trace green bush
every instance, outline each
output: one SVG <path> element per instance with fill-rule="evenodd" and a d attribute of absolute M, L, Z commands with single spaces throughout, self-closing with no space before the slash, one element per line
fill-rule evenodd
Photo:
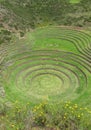
<path fill-rule="evenodd" d="M 40 103 L 40 104 L 35 106 L 31 108 L 31 105 L 27 103 L 26 106 L 22 106 L 16 101 L 12 106 L 11 108 L 6 111 L 5 112 L 4 114 L 0 114 L 1 115 L 0 122 L 2 122 L 7 129 L 8 130 L 26 130 L 35 127 L 41 127 L 45 129 L 48 128 L 55 128 L 59 130 L 59 129 L 64 130 L 90 130 L 91 128 L 91 110 L 86 107 L 80 107 L 79 105 L 71 103 L 72 102 L 63 102 L 55 104 L 49 104 L 46 102 Z M 5 106 L 4 109 L 5 110 Z"/>
<path fill-rule="evenodd" d="M 54 104 L 49 105 L 47 104 L 41 104 L 35 107 L 34 110 L 34 121 L 36 124 L 37 125 L 48 127 L 58 128 L 64 130 L 86 130 L 86 129 L 88 130 L 89 126 L 91 129 L 90 125 L 91 119 L 90 121 L 91 117 L 91 111 L 87 108 L 83 108 L 77 105 L 78 104 L 73 104 L 69 102 L 65 103 L 62 103 L 54 105 Z"/>

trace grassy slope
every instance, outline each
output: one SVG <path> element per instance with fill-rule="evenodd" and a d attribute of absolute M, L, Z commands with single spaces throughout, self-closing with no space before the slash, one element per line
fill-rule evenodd
<path fill-rule="evenodd" d="M 21 66 L 19 68 L 15 66 L 19 64 L 19 63 L 23 63 L 19 61 L 15 62 L 13 61 L 11 57 L 14 55 L 16 56 L 14 58 L 26 56 L 26 54 L 19 55 L 21 54 L 19 53 L 23 53 L 23 51 L 28 51 L 32 46 L 32 50 L 41 49 L 39 50 L 46 49 L 50 49 L 54 50 L 54 49 L 58 50 L 62 49 L 61 50 L 72 52 L 78 54 L 80 54 L 79 53 L 75 47 L 71 42 L 65 40 L 55 39 L 54 37 L 49 39 L 50 38 L 43 38 L 41 37 L 41 33 L 43 33 L 44 35 L 45 37 L 45 33 L 51 31 L 47 28 L 46 30 L 46 27 L 44 32 L 43 32 L 44 30 L 40 29 L 35 30 L 32 34 L 30 32 L 26 34 L 26 38 L 24 39 L 19 40 L 15 39 L 16 41 L 14 44 L 6 46 L 0 46 L 0 50 L 1 48 L 1 47 L 7 50 L 6 56 L 5 57 L 9 55 L 9 61 L 11 65 L 8 66 L 8 63 L 4 63 L 3 69 L 5 69 L 5 71 L 3 71 L 3 78 L 4 84 L 1 86 L 4 86 L 6 91 L 6 97 L 2 100 L 0 97 L 0 103 L 4 101 L 5 99 L 5 102 L 11 101 L 14 102 L 18 100 L 20 105 L 21 102 L 24 107 L 27 102 L 30 102 L 30 106 L 31 106 L 43 100 L 49 100 L 53 102 L 54 100 L 58 102 L 60 95 L 56 95 L 55 97 L 56 92 L 58 94 L 62 93 L 59 91 L 68 91 L 70 95 L 71 93 L 71 89 L 69 89 L 68 90 L 62 86 L 62 83 L 59 78 L 58 78 L 53 75 L 48 74 L 43 76 L 40 76 L 36 78 L 33 80 L 34 84 L 32 86 L 33 90 L 31 92 L 30 87 L 30 78 L 32 77 L 28 77 L 26 83 L 28 87 L 24 87 L 23 81 L 21 78 L 25 73 L 19 76 L 22 76 L 18 78 L 18 74 L 16 77 L 16 73 L 19 73 Z M 90 105 L 91 99 L 91 78 L 91 74 L 87 71 L 81 66 L 77 64 L 82 70 L 84 70 L 88 78 L 88 84 L 87 88 L 85 88 L 83 93 L 82 93 L 78 98 L 76 94 L 76 99 L 74 100 L 74 93 L 72 97 L 71 95 L 71 100 L 73 100 L 73 102 L 80 104 L 83 107 L 89 106 L 90 109 L 91 107 L 91 103 Z M 29 13 L 21 7 L 22 8 L 15 7 L 10 4 L 5 6 L 12 10 L 18 15 L 16 16 L 24 17 L 25 21 L 27 21 L 31 20 Z M 30 67 L 31 64 L 28 58 L 23 60 L 24 62 L 28 61 Z M 42 23 L 41 26 L 50 24 L 50 22 L 44 22 L 46 23 Z M 71 3 L 76 3 L 79 1 L 75 0 L 71 0 Z M 75 82 L 74 77 L 75 76 L 70 73 L 69 73 L 73 79 L 74 83 Z M 16 87 L 15 80 L 17 76 L 18 84 Z M 82 76 L 80 79 L 83 83 L 84 85 L 84 79 Z M 59 31 L 55 29 L 52 31 L 55 31 L 57 35 L 59 32 Z M 65 86 L 66 84 L 68 88 L 69 88 L 68 83 L 66 79 L 67 84 L 66 82 Z M 14 65 L 15 67 L 13 71 L 10 69 L 14 68 L 12 67 Z M 37 61 L 34 63 L 38 64 L 39 62 Z M 0 0 L 1 3 L 4 0 Z M 35 96 L 31 96 L 33 93 Z M 14 64 L 12 65 L 12 62 L 14 62 Z M 78 72 L 79 76 L 81 75 Z M 33 88 L 36 87 L 36 90 Z M 24 65 L 25 67 L 28 65 Z M 1 82 L 2 84 L 2 80 L 0 80 Z M 70 88 L 73 88 L 74 84 L 73 86 Z M 41 96 L 40 94 L 41 92 L 42 94 Z M 40 96 L 39 98 L 38 93 Z M 49 62 L 52 63 L 52 61 Z M 26 74 L 28 72 L 27 70 Z M 13 72 L 12 73 L 12 74 L 9 73 Z M 1 79 L 1 74 L 0 77 Z M 46 85 L 46 90 L 45 88 Z M 10 123 L 11 125 L 11 120 Z M 1 59 L 1 55 L 0 57 Z M 1 65 L 0 67 L 1 69 Z M 22 89 L 21 87 L 22 85 Z"/>
<path fill-rule="evenodd" d="M 70 3 L 79 3 L 81 1 L 79 0 L 70 0 Z"/>
<path fill-rule="evenodd" d="M 71 52 L 78 54 L 80 53 L 76 50 L 75 46 L 68 41 L 64 40 L 62 40 L 52 37 L 51 38 L 45 37 L 48 33 L 52 36 L 54 36 L 54 34 L 57 34 L 59 38 L 60 31 L 61 33 L 60 29 L 53 28 L 53 29 L 47 28 L 43 29 L 36 29 L 32 34 L 28 33 L 25 40 L 22 40 L 16 41 L 16 43 L 7 47 L 8 51 L 7 52 L 8 55 L 7 55 L 10 60 L 11 64 L 10 66 L 7 66 L 8 64 L 6 61 L 5 65 L 6 63 L 7 69 L 7 71 L 5 71 L 3 77 L 5 80 L 4 79 L 4 84 L 6 92 L 7 98 L 12 101 L 18 100 L 24 104 L 29 101 L 33 104 L 42 100 L 46 99 L 49 101 L 54 101 L 52 100 L 58 101 L 59 97 L 61 98 L 60 91 L 58 90 L 64 91 L 67 91 L 64 96 L 67 94 L 67 95 L 71 94 L 70 92 L 75 84 L 72 85 L 69 90 L 66 87 L 66 85 L 69 89 L 69 81 L 66 76 L 61 75 L 65 78 L 65 89 L 64 87 L 60 88 L 60 86 L 58 88 L 55 86 L 55 82 L 54 82 L 56 79 L 56 84 L 59 84 L 59 79 L 55 78 L 54 74 L 53 76 L 49 75 L 50 82 L 47 82 L 48 76 L 48 75 L 43 76 L 45 77 L 40 76 L 36 80 L 36 77 L 33 82 L 35 83 L 30 87 L 30 80 L 32 76 L 35 76 L 33 74 L 25 79 L 26 81 L 26 87 L 25 87 L 23 82 L 22 77 L 28 73 L 28 71 L 36 69 L 39 69 L 39 67 L 36 66 L 36 67 L 28 69 L 24 72 L 23 73 L 23 68 L 25 68 L 34 64 L 45 63 L 53 63 L 52 59 L 47 62 L 36 60 L 34 60 L 32 64 L 32 62 L 28 62 L 32 59 L 36 59 L 40 53 L 39 54 L 35 53 L 31 53 L 31 51 L 29 53 L 29 50 L 44 50 L 44 49 L 48 50 L 59 50 Z M 91 82 L 90 73 L 88 73 L 86 69 L 79 64 L 78 63 L 74 63 L 85 72 L 88 77 L 88 89 L 86 89 L 86 92 L 84 87 L 84 93 L 78 96 L 81 96 L 80 97 L 73 101 L 80 103 L 78 104 L 84 104 L 89 106 L 90 94 L 91 91 L 90 86 Z M 72 73 L 68 72 L 64 69 L 64 73 L 65 72 L 72 77 L 73 82 L 77 82 L 77 81 Z M 84 85 L 85 84 L 84 80 L 85 81 L 84 77 L 81 77 L 80 79 L 82 84 Z M 71 99 L 74 99 L 74 92 L 71 96 Z M 50 59 L 51 57 L 56 56 L 54 52 L 52 55 L 54 56 L 50 56 L 49 56 Z M 24 58 L 23 57 L 24 57 L 30 54 L 29 58 Z M 23 59 L 19 61 L 17 60 L 16 62 L 16 59 L 20 59 L 18 58 L 23 58 Z M 38 55 L 35 57 L 30 55 Z M 48 58 L 48 57 L 48 56 L 44 56 L 44 58 Z M 69 60 L 69 63 L 73 62 L 71 61 L 73 60 Z M 54 73 L 53 71 L 48 71 L 46 72 L 50 72 Z M 48 87 L 48 89 L 42 89 L 46 87 Z M 62 63 L 57 63 L 60 65 L 62 65 Z M 44 73 L 46 71 L 39 71 Z M 23 51 L 27 51 L 24 54 Z M 60 58 L 56 57 L 56 58 L 60 60 Z M 26 62 L 26 64 L 23 64 L 23 62 Z M 44 66 L 40 66 L 40 69 L 42 67 Z M 81 75 L 79 72 L 77 73 L 80 75 Z M 16 82 L 17 80 L 17 86 L 16 84 L 15 80 Z M 61 86 L 62 82 L 60 82 L 60 84 Z M 54 68 L 52 65 L 51 68 Z M 75 68 L 72 69 L 75 71 L 77 71 L 73 69 Z M 33 72 L 36 74 L 38 73 Z M 19 54 L 20 52 L 21 54 L 21 55 Z M 41 57 L 40 55 L 39 59 Z M 67 59 L 68 58 L 64 59 L 67 60 Z M 13 64 L 11 63 L 14 62 Z M 46 85 L 45 83 L 46 80 Z M 32 86 L 32 91 L 31 89 Z M 77 95 L 75 95 L 76 96 L 77 98 Z M 64 88 L 63 90 L 62 89 L 63 88 Z"/>
<path fill-rule="evenodd" d="M 49 34 L 53 34 L 51 33 L 56 32 L 56 34 L 59 34 L 60 33 L 60 29 L 59 31 L 55 29 L 54 29 L 50 32 L 50 29 L 48 28 L 44 28 L 46 29 L 36 29 L 38 30 L 34 32 L 34 36 L 36 37 L 34 41 L 35 41 L 36 44 L 34 44 L 34 48 L 32 49 L 36 49 L 36 47 L 40 48 L 41 49 L 47 48 L 47 49 L 51 48 L 51 49 L 55 48 L 58 50 L 61 50 L 59 49 L 64 50 L 70 52 L 72 52 L 78 54 L 80 53 L 76 50 L 75 46 L 72 45 L 70 41 L 70 44 L 68 41 L 62 40 L 64 41 L 57 39 L 54 40 L 54 38 L 50 39 L 44 38 L 45 36 L 45 32 L 49 33 Z M 87 107 L 88 106 L 90 105 L 89 101 L 90 103 L 90 98 L 91 88 L 90 90 L 91 86 L 90 88 L 91 85 L 91 77 L 89 72 L 88 74 L 88 72 L 84 70 L 85 72 L 88 76 L 87 75 L 88 79 L 88 87 L 89 89 L 86 90 L 83 95 L 82 95 L 78 98 L 76 100 L 77 103 L 84 104 L 86 103 Z M 28 34 L 27 38 L 28 38 L 30 34 Z M 44 37 L 42 37 L 42 34 L 44 34 Z M 58 42 L 57 46 L 58 45 L 56 48 L 56 42 L 57 44 Z M 83 32 L 86 32 L 84 29 Z M 80 68 L 82 67 L 78 65 Z M 77 34 L 73 35 L 74 36 Z M 49 45 L 52 44 L 51 46 Z M 67 46 L 64 45 L 66 44 Z M 79 36 L 80 38 L 80 35 Z M 90 39 L 91 41 L 91 38 Z M 40 46 L 37 46 L 38 45 Z"/>
<path fill-rule="evenodd" d="M 37 32 L 40 33 L 41 33 L 41 30 L 38 30 L 33 33 L 35 33 L 33 37 L 35 41 L 35 43 L 33 43 L 33 48 L 31 49 L 36 50 L 38 47 L 41 51 L 41 49 L 53 49 L 51 50 L 55 49 L 60 50 L 60 49 L 62 50 L 69 51 L 73 52 L 78 53 L 76 49 L 69 41 L 52 38 L 48 39 L 49 38 L 43 38 L 43 39 L 37 36 Z M 24 8 L 21 6 L 22 7 L 15 5 L 11 4 L 13 3 L 7 3 L 6 1 L 5 6 L 5 7 L 11 10 L 18 16 L 22 18 L 25 18 L 23 19 L 27 22 L 31 21 L 30 13 L 29 9 Z M 78 2 L 78 0 L 71 0 L 71 4 L 72 3 Z M 19 18 L 20 23 L 24 25 L 26 23 L 22 23 L 22 20 L 21 22 Z M 30 35 L 29 33 L 29 37 L 27 37 L 32 40 L 31 38 L 29 38 L 30 36 Z M 17 20 L 16 20 L 14 24 L 15 24 Z M 3 0 L 0 1 L 1 3 Z M 58 33 L 57 30 L 56 33 Z M 50 45 L 48 44 L 49 42 L 50 44 Z M 53 31 L 55 31 L 54 29 Z M 44 31 L 43 33 L 45 33 Z M 56 44 L 57 42 L 57 46 Z M 32 12 L 31 13 L 32 15 Z"/>
<path fill-rule="evenodd" d="M 5 22 L 11 26 L 11 29 L 13 26 L 15 30 L 15 27 L 18 28 L 17 31 L 24 30 L 25 33 L 26 27 L 28 30 L 31 26 L 31 28 L 43 26 L 52 24 L 53 25 L 58 25 L 56 24 L 64 25 L 62 24 L 69 25 L 73 25 L 73 24 L 77 26 L 78 24 L 78 27 L 81 23 L 81 26 L 84 26 L 83 23 L 84 20 L 80 21 L 80 20 L 76 18 L 75 13 L 76 10 L 74 9 L 76 8 L 72 7 L 76 5 L 67 4 L 66 2 L 67 5 L 64 4 L 66 3 L 62 3 L 62 8 L 60 3 L 59 5 L 61 6 L 56 5 L 55 4 L 55 0 L 54 3 L 50 3 L 52 2 L 49 0 L 49 4 L 47 5 L 45 1 L 42 5 L 42 3 L 38 3 L 37 7 L 36 4 L 36 0 L 34 4 L 33 2 L 33 5 L 29 4 L 26 2 L 24 3 L 28 5 L 27 6 L 23 6 L 23 4 L 19 4 L 19 2 L 18 1 L 16 5 L 14 2 L 8 1 L 4 2 L 4 7 L 9 10 L 11 14 L 11 12 L 15 13 L 10 15 L 12 16 L 11 17 L 7 15 L 5 17 L 4 23 Z M 78 2 L 73 0 L 70 2 L 73 3 Z M 64 11 L 65 6 L 67 6 L 67 7 Z M 13 18 L 13 16 L 14 15 L 17 17 Z M 54 5 L 50 6 L 48 5 L 53 4 Z M 79 6 L 78 5 L 77 10 L 79 9 Z M 70 12 L 72 16 L 69 16 Z M 10 18 L 12 21 L 14 22 L 10 22 Z M 73 11 L 70 10 L 71 7 Z M 48 7 L 48 10 L 47 8 L 46 6 L 49 6 Z M 73 21 L 73 17 L 74 15 L 74 19 Z M 57 6 L 59 7 L 57 8 L 56 8 Z M 39 8 L 40 7 L 42 8 Z M 54 9 L 55 8 L 55 11 Z M 71 22 L 72 21 L 74 22 Z"/>

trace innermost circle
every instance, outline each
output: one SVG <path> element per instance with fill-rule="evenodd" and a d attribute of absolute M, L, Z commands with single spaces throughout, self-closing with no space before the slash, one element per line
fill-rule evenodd
<path fill-rule="evenodd" d="M 36 95 L 41 97 L 42 95 L 42 97 L 45 96 L 49 96 L 56 95 L 62 92 L 63 87 L 63 83 L 61 78 L 56 75 L 52 74 L 40 74 L 36 76 L 33 78 L 33 79 L 31 88 L 30 88 L 34 94 L 36 97 Z"/>

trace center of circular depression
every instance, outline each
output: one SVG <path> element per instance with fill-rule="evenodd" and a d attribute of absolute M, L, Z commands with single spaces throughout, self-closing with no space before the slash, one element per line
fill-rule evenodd
<path fill-rule="evenodd" d="M 32 87 L 31 85 L 32 88 L 32 92 L 33 90 L 35 95 L 36 94 L 43 96 L 42 95 L 44 96 L 49 95 L 53 95 L 54 94 L 55 95 L 61 92 L 62 88 L 63 88 L 63 84 L 60 78 L 57 76 L 50 74 L 41 74 L 39 75 L 34 77 L 32 83 Z"/>

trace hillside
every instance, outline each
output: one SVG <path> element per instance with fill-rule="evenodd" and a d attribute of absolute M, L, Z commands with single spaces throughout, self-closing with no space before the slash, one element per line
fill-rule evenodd
<path fill-rule="evenodd" d="M 6 28 L 10 29 L 15 32 L 16 31 L 18 30 L 19 33 L 22 29 L 22 31 L 29 30 L 29 28 L 34 28 L 49 25 L 63 25 L 74 26 L 78 26 L 82 27 L 87 26 L 91 24 L 91 9 L 90 5 L 91 1 L 89 0 L 83 0 L 77 3 L 76 4 L 74 0 L 72 1 L 74 2 L 67 0 L 57 0 L 59 1 L 51 0 L 47 0 L 46 2 L 43 0 L 29 0 L 31 1 L 21 0 L 17 1 L 17 0 L 12 1 L 10 0 L 2 0 L 0 3 L 0 8 L 1 20 L 0 24 Z"/>
<path fill-rule="evenodd" d="M 26 0 L 0 0 L 0 130 L 91 130 L 91 66 L 91 4 L 91 0 Z"/>

